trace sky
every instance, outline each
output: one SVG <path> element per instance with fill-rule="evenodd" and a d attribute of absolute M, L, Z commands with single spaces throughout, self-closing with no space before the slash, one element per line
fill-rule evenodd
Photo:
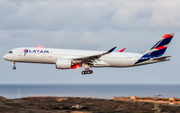
<path fill-rule="evenodd" d="M 179 64 L 180 48 L 179 40 L 180 32 L 180 0 L 0 0 L 0 57 L 1 55 L 0 64 L 0 84 L 180 84 Z M 16 63 L 17 70 L 13 71 L 11 62 L 7 61 L 2 58 L 7 52 L 14 48 L 21 47 L 36 47 L 38 46 L 54 48 L 93 50 L 108 50 L 117 45 L 116 53 L 123 48 L 127 48 L 126 52 L 143 53 L 156 43 L 165 33 L 176 33 L 165 54 L 166 55 L 173 55 L 170 61 L 159 63 L 135 67 L 125 68 L 90 68 L 95 72 L 91 75 L 82 76 L 80 72 L 84 70 L 83 68 L 67 70 L 56 69 L 54 64 Z"/>

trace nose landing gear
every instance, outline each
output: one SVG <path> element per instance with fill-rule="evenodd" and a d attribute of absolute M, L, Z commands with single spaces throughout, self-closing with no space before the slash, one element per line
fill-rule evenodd
<path fill-rule="evenodd" d="M 85 71 L 82 71 L 81 74 L 83 75 L 88 74 L 92 74 L 94 72 L 91 70 L 88 69 L 90 68 L 85 68 Z"/>
<path fill-rule="evenodd" d="M 13 67 L 13 70 L 16 70 L 15 62 L 12 63 Z"/>

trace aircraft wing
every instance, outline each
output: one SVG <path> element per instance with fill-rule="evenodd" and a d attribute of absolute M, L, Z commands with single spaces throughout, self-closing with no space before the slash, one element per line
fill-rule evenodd
<path fill-rule="evenodd" d="M 110 53 L 114 51 L 115 48 L 116 50 L 116 47 L 114 47 L 108 51 L 104 53 L 95 55 L 89 56 L 78 58 L 72 59 L 75 60 L 81 60 L 81 63 L 87 63 L 91 64 L 96 60 L 97 60 L 102 56 Z"/>

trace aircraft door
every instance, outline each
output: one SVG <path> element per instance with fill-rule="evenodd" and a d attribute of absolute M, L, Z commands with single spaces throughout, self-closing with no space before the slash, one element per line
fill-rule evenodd
<path fill-rule="evenodd" d="M 49 51 L 49 58 L 52 58 L 52 51 Z"/>
<path fill-rule="evenodd" d="M 23 55 L 23 51 L 21 50 L 18 51 L 18 56 L 22 56 Z"/>

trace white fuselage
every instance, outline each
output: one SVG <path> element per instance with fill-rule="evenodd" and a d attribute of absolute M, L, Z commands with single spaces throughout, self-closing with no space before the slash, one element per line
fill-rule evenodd
<path fill-rule="evenodd" d="M 3 58 L 9 61 L 14 62 L 19 62 L 36 63 L 51 64 L 55 64 L 57 59 L 65 59 L 70 60 L 75 63 L 81 62 L 73 59 L 100 54 L 105 52 L 103 51 L 99 51 L 81 50 L 63 49 L 59 49 L 43 48 L 39 48 L 25 47 L 23 48 L 17 48 L 12 50 L 11 49 L 12 53 L 7 53 Z M 143 54 L 132 53 L 120 52 L 112 52 L 112 53 L 102 56 L 97 60 L 96 59 L 91 67 L 127 67 L 134 66 L 137 61 L 141 58 Z M 30 50 L 26 53 L 25 54 L 24 49 L 27 49 Z"/>
<path fill-rule="evenodd" d="M 80 73 L 85 74 L 91 74 L 94 72 L 89 68 L 92 67 L 127 67 L 136 66 L 154 63 L 166 61 L 169 61 L 171 56 L 163 56 L 170 42 L 174 35 L 174 33 L 168 33 L 163 36 L 159 41 L 146 52 L 144 54 L 130 53 L 123 52 L 125 48 L 119 52 L 112 52 L 118 47 L 114 47 L 107 51 L 97 51 L 83 50 L 63 49 L 40 48 L 28 47 L 16 48 L 10 51 L 3 57 L 4 59 L 12 62 L 13 64 L 13 70 L 15 70 L 16 69 L 15 62 L 36 63 L 51 64 L 55 64 L 56 68 L 59 69 L 74 69 L 79 67 L 83 67 L 86 69 Z"/>

